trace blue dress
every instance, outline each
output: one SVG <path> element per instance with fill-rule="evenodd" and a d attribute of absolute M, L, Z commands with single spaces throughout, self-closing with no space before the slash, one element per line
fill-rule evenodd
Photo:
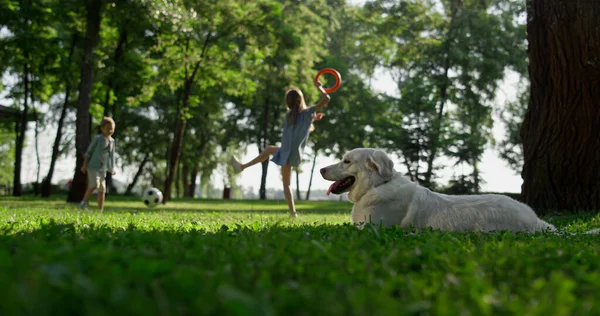
<path fill-rule="evenodd" d="M 295 124 L 288 124 L 287 114 L 285 119 L 283 128 L 280 148 L 271 160 L 279 166 L 284 166 L 287 162 L 291 166 L 296 167 L 300 165 L 302 156 L 310 133 L 310 127 L 313 121 L 315 110 L 315 106 L 311 106 L 298 114 Z"/>

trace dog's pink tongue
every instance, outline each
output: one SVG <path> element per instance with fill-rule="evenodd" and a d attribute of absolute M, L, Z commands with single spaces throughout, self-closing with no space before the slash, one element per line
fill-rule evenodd
<path fill-rule="evenodd" d="M 337 181 L 332 184 L 331 185 L 328 190 L 326 194 L 328 196 L 329 196 L 332 190 L 337 186 L 339 181 Z"/>

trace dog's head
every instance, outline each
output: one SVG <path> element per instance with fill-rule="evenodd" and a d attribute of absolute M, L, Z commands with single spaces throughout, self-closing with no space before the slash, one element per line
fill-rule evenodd
<path fill-rule="evenodd" d="M 383 151 L 369 148 L 357 148 L 345 154 L 341 162 L 322 168 L 320 172 L 323 178 L 334 182 L 330 187 L 327 193 L 341 194 L 345 192 L 349 192 L 349 199 L 353 201 L 357 201 L 368 191 L 372 188 L 391 180 L 394 174 L 393 163 Z"/>

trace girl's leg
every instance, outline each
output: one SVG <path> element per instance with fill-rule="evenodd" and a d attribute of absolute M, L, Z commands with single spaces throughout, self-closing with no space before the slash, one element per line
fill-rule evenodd
<path fill-rule="evenodd" d="M 239 163 L 236 159 L 232 157 L 232 163 L 236 172 L 240 172 L 249 167 L 262 162 L 268 159 L 270 157 L 269 156 L 273 155 L 278 151 L 279 147 L 277 146 L 269 146 L 264 150 L 255 158 L 249 162 L 245 164 L 243 164 Z"/>
<path fill-rule="evenodd" d="M 286 165 L 282 167 L 283 189 L 286 200 L 288 204 L 288 207 L 290 212 L 290 216 L 296 217 L 297 215 L 295 207 L 293 195 L 290 187 L 291 177 L 291 167 L 288 162 Z"/>

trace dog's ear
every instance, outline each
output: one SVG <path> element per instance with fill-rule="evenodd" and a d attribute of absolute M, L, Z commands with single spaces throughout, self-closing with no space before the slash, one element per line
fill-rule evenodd
<path fill-rule="evenodd" d="M 393 167 L 393 162 L 383 151 L 379 150 L 375 150 L 372 154 L 367 160 L 366 164 L 369 169 L 377 171 L 385 180 L 389 180 L 392 178 L 394 170 Z"/>

